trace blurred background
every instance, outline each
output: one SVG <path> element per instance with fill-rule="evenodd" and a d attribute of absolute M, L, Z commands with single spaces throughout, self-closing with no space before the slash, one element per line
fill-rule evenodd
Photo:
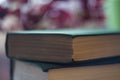
<path fill-rule="evenodd" d="M 105 28 L 104 22 L 105 18 L 103 5 L 105 0 L 0 0 L 0 30 L 3 31 L 23 30 L 27 30 L 44 29 L 57 29 L 74 28 Z"/>
<path fill-rule="evenodd" d="M 71 29 L 80 28 L 91 29 L 95 28 L 100 29 L 106 29 L 106 18 L 105 11 L 107 10 L 104 6 L 106 0 L 0 0 L 0 80 L 10 80 L 10 73 L 10 62 L 6 56 L 5 47 L 6 32 L 12 31 L 29 30 L 38 30 L 43 29 L 41 30 L 50 29 Z M 108 0 L 111 1 L 120 1 L 120 0 Z M 120 2 L 118 2 L 119 3 L 120 5 Z"/>

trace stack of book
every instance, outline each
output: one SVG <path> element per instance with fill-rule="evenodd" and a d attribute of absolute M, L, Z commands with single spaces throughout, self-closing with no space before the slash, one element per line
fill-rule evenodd
<path fill-rule="evenodd" d="M 75 30 L 71 30 L 67 29 L 68 30 L 42 30 L 24 31 L 10 32 L 7 34 L 6 45 L 6 49 L 7 55 L 11 60 L 11 80 L 102 80 L 100 79 L 107 80 L 119 80 L 120 78 L 120 41 L 120 31 L 106 30 L 98 29 L 100 30 L 93 29 L 95 30 L 78 30 L 80 29 Z"/>

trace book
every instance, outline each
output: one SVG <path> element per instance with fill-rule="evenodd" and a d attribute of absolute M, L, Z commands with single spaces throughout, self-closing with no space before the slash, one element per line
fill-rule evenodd
<path fill-rule="evenodd" d="M 70 29 L 65 29 L 67 30 L 42 30 L 24 31 L 10 32 L 7 34 L 6 45 L 7 56 L 11 58 L 23 59 L 28 60 L 36 61 L 55 62 L 62 63 L 66 63 L 74 61 L 79 61 L 95 59 L 102 58 L 110 57 L 115 56 L 120 56 L 120 42 L 119 44 L 120 38 L 120 31 L 112 30 L 105 30 L 101 29 L 97 30 L 98 29 L 84 30 L 78 29 L 74 30 Z"/>
<path fill-rule="evenodd" d="M 115 57 L 113 58 L 101 59 L 100 61 L 100 59 L 92 61 L 85 61 L 79 62 L 69 63 L 61 64 L 55 63 L 41 62 L 21 60 L 15 59 L 11 59 L 11 80 L 33 80 L 31 79 L 36 80 L 49 80 L 48 73 L 51 73 L 51 69 L 52 70 L 56 69 L 57 70 L 61 69 L 74 68 L 72 69 L 80 67 L 82 68 L 83 67 L 90 67 L 97 66 L 110 65 L 119 64 L 120 62 L 120 57 Z"/>
<path fill-rule="evenodd" d="M 110 65 L 106 65 L 92 66 L 81 67 L 69 68 L 54 69 L 49 70 L 48 75 L 48 79 L 51 80 L 119 80 L 120 78 L 120 64 L 108 64 Z"/>
<path fill-rule="evenodd" d="M 56 63 L 48 62 L 34 61 L 25 60 L 15 59 L 11 59 L 11 65 L 13 65 L 13 69 L 15 64 L 17 61 L 18 61 L 22 63 L 29 63 L 29 64 L 37 66 L 41 68 L 43 70 L 41 71 L 47 72 L 51 69 L 67 68 L 74 67 L 90 66 L 102 65 L 109 64 L 115 64 L 120 63 L 120 56 L 116 56 L 118 57 L 114 57 L 104 58 L 92 60 L 82 61 L 77 62 L 63 63 Z"/>

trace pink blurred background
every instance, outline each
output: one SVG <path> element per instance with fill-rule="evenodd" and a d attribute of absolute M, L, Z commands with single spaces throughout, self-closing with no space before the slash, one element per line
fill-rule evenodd
<path fill-rule="evenodd" d="M 105 0 L 1 0 L 0 7 L 0 27 L 1 31 L 21 30 L 27 30 L 44 29 L 56 29 L 73 28 L 103 28 L 104 26 L 104 22 L 105 18 L 103 5 Z"/>
<path fill-rule="evenodd" d="M 105 0 L 0 0 L 0 80 L 10 80 L 9 72 L 10 67 L 10 63 L 8 58 L 6 56 L 5 50 L 5 46 L 6 32 L 20 30 L 27 30 L 52 29 L 60 29 L 73 28 L 71 29 L 80 28 L 105 28 L 105 18 L 103 5 Z"/>

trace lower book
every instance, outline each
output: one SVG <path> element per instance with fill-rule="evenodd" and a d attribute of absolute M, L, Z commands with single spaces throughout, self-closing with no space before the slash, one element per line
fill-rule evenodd
<path fill-rule="evenodd" d="M 79 65 L 79 66 L 72 66 L 70 64 L 66 64 L 66 65 L 65 64 L 52 64 L 53 63 L 29 62 L 29 61 L 21 61 L 21 60 L 17 60 L 17 59 L 15 59 L 11 61 L 11 80 L 120 80 L 120 58 L 119 59 L 116 58 L 116 60 L 112 60 L 112 61 L 110 61 L 111 59 L 106 59 L 107 62 L 104 62 L 105 64 L 97 64 L 97 65 L 85 65 L 87 62 L 82 62 L 81 63 L 80 62 L 75 64 L 75 63 L 73 64 L 72 65 L 81 64 L 81 66 Z M 48 69 L 48 72 L 44 72 L 44 70 L 46 70 L 46 67 Z M 91 64 L 92 63 L 95 64 L 95 62 L 94 61 L 89 62 Z M 101 63 L 101 61 L 100 62 L 96 62 L 96 63 Z M 109 63 L 109 62 L 112 62 L 113 61 L 113 63 Z M 84 63 L 84 66 L 82 64 Z M 109 60 L 109 62 L 107 60 Z M 105 60 L 104 60 L 105 61 Z M 108 64 L 107 64 L 108 63 Z"/>
<path fill-rule="evenodd" d="M 48 79 L 51 80 L 120 80 L 120 64 L 108 64 L 110 65 L 105 65 L 93 66 L 89 66 L 91 67 L 87 66 L 83 67 L 69 68 L 54 69 L 53 69 L 48 72 Z"/>

